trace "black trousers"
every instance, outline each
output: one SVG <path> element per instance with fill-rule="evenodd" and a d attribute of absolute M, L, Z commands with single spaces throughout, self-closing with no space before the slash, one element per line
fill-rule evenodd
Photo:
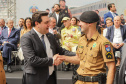
<path fill-rule="evenodd" d="M 49 76 L 49 79 L 48 79 L 46 84 L 57 84 L 56 79 L 56 73 L 57 72 L 53 71 L 52 75 Z"/>
<path fill-rule="evenodd" d="M 40 80 L 38 80 L 36 76 L 34 77 L 34 75 L 31 76 L 31 74 L 25 73 L 23 74 L 22 84 L 36 84 L 36 83 L 30 80 L 37 80 L 41 82 Z M 46 83 L 42 83 L 42 84 L 58 84 L 56 83 L 56 72 L 55 71 L 52 73 L 52 75 L 50 75 Z M 38 83 L 37 83 L 38 84 Z"/>

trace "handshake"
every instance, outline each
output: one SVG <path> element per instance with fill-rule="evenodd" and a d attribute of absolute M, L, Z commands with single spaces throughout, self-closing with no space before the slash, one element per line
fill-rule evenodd
<path fill-rule="evenodd" d="M 60 64 L 64 61 L 65 61 L 65 56 L 57 54 L 53 56 L 53 58 L 54 64 L 52 64 L 58 66 Z"/>

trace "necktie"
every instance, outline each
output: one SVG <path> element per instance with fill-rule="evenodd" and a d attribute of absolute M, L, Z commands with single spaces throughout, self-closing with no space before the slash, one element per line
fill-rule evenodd
<path fill-rule="evenodd" d="M 42 35 L 42 42 L 45 49 L 46 51 L 46 47 L 44 39 L 44 35 Z"/>
<path fill-rule="evenodd" d="M 11 28 L 9 28 L 9 30 L 8 37 L 9 37 L 11 32 Z"/>

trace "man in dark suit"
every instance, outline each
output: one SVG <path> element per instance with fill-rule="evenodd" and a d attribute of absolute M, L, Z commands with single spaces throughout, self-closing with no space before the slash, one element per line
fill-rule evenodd
<path fill-rule="evenodd" d="M 114 25 L 107 28 L 107 31 L 106 38 L 112 43 L 113 47 L 113 52 L 118 51 L 120 51 L 120 53 L 122 49 L 121 49 L 124 44 L 125 42 L 126 44 L 126 27 L 121 25 L 121 18 L 119 16 L 115 16 L 114 19 Z M 117 66 L 120 65 L 120 59 L 117 58 Z"/>
<path fill-rule="evenodd" d="M 63 61 L 58 60 L 57 57 L 59 56 L 58 53 L 62 55 L 62 54 L 69 55 L 75 55 L 75 53 L 70 52 L 63 49 L 57 44 L 55 39 L 53 35 L 51 33 L 47 33 L 49 32 L 49 20 L 48 13 L 44 11 L 37 11 L 32 15 L 32 19 L 34 28 L 30 31 L 24 35 L 22 36 L 21 41 L 21 46 L 23 51 L 24 59 L 24 69 L 23 80 L 23 84 L 56 84 L 56 75 L 54 70 L 54 66 L 52 65 L 58 65 Z"/>
<path fill-rule="evenodd" d="M 5 20 L 4 19 L 0 19 L 0 36 L 1 34 L 3 29 L 7 28 L 5 25 Z"/>
<path fill-rule="evenodd" d="M 54 11 L 50 16 L 50 17 L 54 17 L 56 20 L 56 25 L 57 27 L 61 27 L 63 23 L 61 22 L 63 18 L 64 16 L 65 18 L 65 14 L 61 13 L 60 10 L 60 5 L 59 4 L 55 4 L 54 7 Z"/>
<path fill-rule="evenodd" d="M 14 28 L 13 25 L 13 20 L 9 18 L 7 21 L 8 28 L 3 29 L 2 31 L 0 43 L 1 44 L 0 49 L 1 50 L 3 51 L 3 55 L 2 55 L 5 61 L 7 61 L 8 66 L 11 62 L 11 51 L 15 50 L 13 51 L 17 50 L 17 44 L 19 40 L 20 36 L 20 34 L 19 30 Z M 9 69 L 9 72 L 11 72 L 11 69 Z"/>
<path fill-rule="evenodd" d="M 104 22 L 106 25 L 106 18 L 111 17 L 113 22 L 114 17 L 118 15 L 116 12 L 115 14 L 116 8 L 114 3 L 110 3 L 109 5 L 108 3 L 108 10 L 110 11 L 105 14 L 104 15 Z"/>

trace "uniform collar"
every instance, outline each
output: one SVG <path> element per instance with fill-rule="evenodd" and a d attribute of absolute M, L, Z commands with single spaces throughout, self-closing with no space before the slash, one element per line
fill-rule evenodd
<path fill-rule="evenodd" d="M 91 38 L 91 39 L 96 40 L 97 40 L 99 34 L 98 31 L 96 31 Z M 86 36 L 85 34 L 84 39 L 87 39 L 88 42 L 88 40 Z"/>
<path fill-rule="evenodd" d="M 91 39 L 96 40 L 97 40 L 99 34 L 97 30 L 92 37 L 91 38 Z"/>

